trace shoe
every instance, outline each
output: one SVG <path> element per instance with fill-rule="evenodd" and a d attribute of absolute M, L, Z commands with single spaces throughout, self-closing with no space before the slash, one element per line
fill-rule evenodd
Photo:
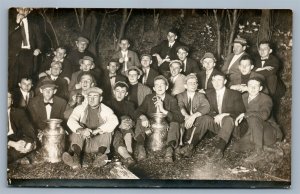
<path fill-rule="evenodd" d="M 194 151 L 194 146 L 192 144 L 188 144 L 181 148 L 181 151 L 180 151 L 183 156 L 187 158 L 190 158 L 192 155 Z"/>
<path fill-rule="evenodd" d="M 138 145 L 137 150 L 138 154 L 137 152 L 137 161 L 140 161 L 146 159 L 146 152 L 144 146 L 140 145 Z"/>
<path fill-rule="evenodd" d="M 24 157 L 18 160 L 17 161 L 18 164 L 25 165 L 31 164 L 29 159 L 26 157 Z"/>
<path fill-rule="evenodd" d="M 135 162 L 133 158 L 131 157 L 129 157 L 124 160 L 124 165 L 127 167 L 129 167 L 135 164 Z"/>
<path fill-rule="evenodd" d="M 167 147 L 165 156 L 164 161 L 167 163 L 173 163 L 173 153 L 174 151 L 172 147 L 170 146 L 168 147 Z"/>
<path fill-rule="evenodd" d="M 79 156 L 76 154 L 75 153 L 72 157 L 68 152 L 64 152 L 62 156 L 62 159 L 64 163 L 74 169 L 81 168 Z"/>
<path fill-rule="evenodd" d="M 94 160 L 93 163 L 93 167 L 101 167 L 105 165 L 106 163 L 107 165 L 108 156 L 105 154 L 98 154 Z"/>
<path fill-rule="evenodd" d="M 255 163 L 259 161 L 264 159 L 264 152 L 262 151 L 254 151 L 251 155 L 247 157 L 244 161 L 248 163 Z"/>
<path fill-rule="evenodd" d="M 219 149 L 216 148 L 211 158 L 212 163 L 213 162 L 216 162 L 222 159 L 224 155 L 223 156 L 223 151 Z"/>

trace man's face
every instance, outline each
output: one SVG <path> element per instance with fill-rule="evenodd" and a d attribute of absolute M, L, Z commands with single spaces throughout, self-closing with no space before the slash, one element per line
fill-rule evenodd
<path fill-rule="evenodd" d="M 30 9 L 28 8 L 17 8 L 18 15 L 19 14 L 26 16 L 25 17 L 30 13 Z"/>
<path fill-rule="evenodd" d="M 30 80 L 24 79 L 23 78 L 19 84 L 18 84 L 20 88 L 23 92 L 29 92 L 31 90 L 32 86 L 32 81 Z"/>
<path fill-rule="evenodd" d="M 88 43 L 87 42 L 77 41 L 76 40 L 76 45 L 78 49 L 79 52 L 84 52 L 86 49 L 88 45 Z"/>
<path fill-rule="evenodd" d="M 208 71 L 212 70 L 215 66 L 215 64 L 214 59 L 210 58 L 207 58 L 203 59 L 203 63 L 202 61 L 203 67 L 204 67 L 206 71 Z"/>
<path fill-rule="evenodd" d="M 176 63 L 172 63 L 170 67 L 170 70 L 171 74 L 173 77 L 177 75 L 181 72 L 181 68 L 179 63 L 175 62 Z"/>
<path fill-rule="evenodd" d="M 110 62 L 108 67 L 107 68 L 109 71 L 109 73 L 114 74 L 115 74 L 118 69 L 118 66 L 116 62 Z"/>
<path fill-rule="evenodd" d="M 152 61 L 149 56 L 143 56 L 141 60 L 142 67 L 144 68 L 148 68 L 152 62 Z"/>
<path fill-rule="evenodd" d="M 223 89 L 221 88 L 225 87 L 225 85 L 227 81 L 226 79 L 223 78 L 225 77 L 218 75 L 212 77 L 212 82 L 213 86 L 215 89 L 216 90 Z"/>
<path fill-rule="evenodd" d="M 168 88 L 164 80 L 160 79 L 156 80 L 155 80 L 153 89 L 156 93 L 157 95 L 161 95 L 165 94 L 165 93 Z"/>
<path fill-rule="evenodd" d="M 190 78 L 192 79 L 188 79 L 186 84 L 185 85 L 186 88 L 188 92 L 195 92 L 197 90 L 198 86 L 198 80 L 195 78 Z"/>
<path fill-rule="evenodd" d="M 120 41 L 119 45 L 121 49 L 121 50 L 126 51 L 127 51 L 130 46 L 129 42 L 126 40 L 121 40 L 121 43 Z"/>
<path fill-rule="evenodd" d="M 59 48 L 54 52 L 56 58 L 59 60 L 63 59 L 66 55 L 66 50 Z"/>
<path fill-rule="evenodd" d="M 130 83 L 130 84 L 134 84 L 138 82 L 139 76 L 138 72 L 134 70 L 131 70 L 128 74 L 128 79 Z"/>
<path fill-rule="evenodd" d="M 41 92 L 43 96 L 45 101 L 47 101 L 51 100 L 56 92 L 56 89 L 53 87 L 45 87 L 47 88 L 40 89 L 40 93 Z"/>
<path fill-rule="evenodd" d="M 248 92 L 250 96 L 255 96 L 262 90 L 262 86 L 261 86 L 260 82 L 259 82 L 255 80 L 249 80 L 248 83 Z"/>
<path fill-rule="evenodd" d="M 60 65 L 54 64 L 56 65 L 52 65 L 50 69 L 51 75 L 56 76 L 60 76 L 58 75 L 62 72 L 61 67 Z"/>
<path fill-rule="evenodd" d="M 93 108 L 99 107 L 97 106 L 101 103 L 102 97 L 99 93 L 95 92 L 90 92 L 88 95 L 88 104 Z"/>
<path fill-rule="evenodd" d="M 174 33 L 170 32 L 169 31 L 167 36 L 168 42 L 173 43 L 177 38 L 177 37 Z"/>
<path fill-rule="evenodd" d="M 12 96 L 9 92 L 8 95 L 8 110 L 10 108 L 13 102 L 12 100 Z"/>
<path fill-rule="evenodd" d="M 239 66 L 239 70 L 240 70 L 242 75 L 247 75 L 251 73 L 251 69 L 252 70 L 254 66 L 252 64 L 251 66 L 250 60 L 241 60 Z"/>
<path fill-rule="evenodd" d="M 81 68 L 79 68 L 83 71 L 89 71 L 91 68 L 92 70 L 93 64 L 90 60 L 83 60 L 81 64 Z"/>
<path fill-rule="evenodd" d="M 188 55 L 188 52 L 182 49 L 179 49 L 177 53 L 178 58 L 182 61 L 184 61 Z"/>
<path fill-rule="evenodd" d="M 272 50 L 269 46 L 268 44 L 260 44 L 258 51 L 262 59 L 263 58 L 268 58 L 270 54 L 272 51 Z"/>
<path fill-rule="evenodd" d="M 238 55 L 245 51 L 246 47 L 247 46 L 243 46 L 239 43 L 234 43 L 233 48 L 233 53 L 236 55 Z"/>
<path fill-rule="evenodd" d="M 85 91 L 90 88 L 94 85 L 92 77 L 88 75 L 83 75 L 81 78 L 80 82 L 82 90 Z"/>
<path fill-rule="evenodd" d="M 118 101 L 122 101 L 128 94 L 127 89 L 126 87 L 116 87 L 113 92 L 114 92 L 115 99 Z"/>

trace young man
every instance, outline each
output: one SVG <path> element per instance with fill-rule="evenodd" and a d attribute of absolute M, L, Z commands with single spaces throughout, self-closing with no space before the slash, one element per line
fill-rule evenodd
<path fill-rule="evenodd" d="M 64 113 L 64 118 L 67 120 L 73 111 L 74 108 L 82 104 L 88 104 L 87 91 L 90 88 L 96 86 L 95 80 L 93 76 L 88 72 L 83 72 L 85 73 L 81 74 L 80 81 L 81 86 L 80 89 L 76 89 L 70 92 L 69 99 L 66 109 Z"/>
<path fill-rule="evenodd" d="M 214 89 L 208 90 L 206 91 L 206 95 L 210 105 L 210 110 L 209 115 L 211 116 L 207 124 L 210 130 L 217 135 L 216 149 L 214 151 L 212 158 L 213 162 L 223 158 L 224 151 L 234 130 L 234 122 L 237 116 L 241 113 L 245 112 L 245 108 L 242 99 L 241 95 L 239 92 L 232 90 L 226 88 L 225 85 L 227 81 L 224 74 L 220 73 L 216 74 L 212 77 L 212 82 Z"/>
<path fill-rule="evenodd" d="M 137 121 L 135 132 L 135 139 L 137 143 L 137 159 L 142 160 L 146 158 L 145 145 L 145 141 L 146 135 L 145 131 L 147 131 L 150 126 L 149 118 L 150 120 L 151 115 L 157 111 L 157 109 L 162 113 L 166 115 L 166 119 L 169 125 L 169 129 L 167 133 L 167 145 L 165 157 L 165 162 L 173 162 L 173 156 L 174 150 L 178 145 L 180 133 L 179 135 L 179 123 L 182 123 L 184 120 L 177 103 L 176 99 L 170 95 L 165 92 L 168 88 L 169 84 L 167 80 L 164 76 L 160 75 L 154 79 L 154 85 L 153 89 L 155 93 L 147 95 L 144 100 L 142 104 L 138 108 L 135 113 Z M 158 97 L 158 101 L 153 101 L 154 96 Z"/>
<path fill-rule="evenodd" d="M 181 74 L 182 68 L 182 62 L 179 60 L 174 60 L 169 63 L 171 75 L 170 79 L 171 85 L 170 91 L 171 89 L 171 95 L 174 96 L 185 91 L 185 86 L 184 88 L 185 80 L 185 75 Z"/>
<path fill-rule="evenodd" d="M 126 73 L 129 83 L 129 89 L 128 96 L 128 100 L 134 104 L 135 108 L 136 108 L 141 105 L 144 99 L 147 95 L 152 93 L 152 90 L 148 87 L 138 82 L 138 80 L 142 74 L 142 71 L 138 68 L 134 66 L 133 66 L 129 68 Z"/>
<path fill-rule="evenodd" d="M 249 79 L 254 78 L 252 77 L 257 77 L 264 81 L 265 80 L 264 76 L 253 71 L 252 70 L 254 67 L 253 62 L 250 56 L 246 55 L 243 55 L 240 60 L 239 69 L 241 73 L 242 74 L 238 75 L 237 74 L 232 76 L 230 81 L 228 85 L 230 88 L 230 89 L 238 91 L 242 93 L 247 92 L 248 90 L 247 84 Z M 268 93 L 267 87 L 266 89 L 265 87 L 264 93 Z"/>
<path fill-rule="evenodd" d="M 178 46 L 185 45 L 176 39 L 178 39 L 178 33 L 177 29 L 173 28 L 168 31 L 167 38 L 168 39 L 163 41 L 158 45 L 156 46 L 151 49 L 151 55 L 155 57 L 156 60 L 154 64 L 160 73 L 166 77 L 169 77 L 169 62 L 172 60 L 176 60 L 177 58 L 176 49 Z"/>
<path fill-rule="evenodd" d="M 40 91 L 39 91 L 41 83 L 44 81 L 42 80 L 50 80 L 54 81 L 55 85 L 57 85 L 57 90 L 56 95 L 66 100 L 66 101 L 69 99 L 68 84 L 67 80 L 61 77 L 60 75 L 62 71 L 62 64 L 59 62 L 52 62 L 51 65 L 49 75 L 40 79 L 40 80 L 37 84 L 37 86 L 35 90 L 35 94 L 37 95 L 40 94 Z"/>
<path fill-rule="evenodd" d="M 242 138 L 239 143 L 241 148 L 243 146 L 250 147 L 244 144 L 252 144 L 255 150 L 252 156 L 251 156 L 245 160 L 252 161 L 256 161 L 263 157 L 264 153 L 263 150 L 264 146 L 268 146 L 273 144 L 282 139 L 282 133 L 278 125 L 275 121 L 272 115 L 272 105 L 273 107 L 272 99 L 267 95 L 261 92 L 262 90 L 261 79 L 257 78 L 250 78 L 248 82 L 248 93 L 243 94 L 243 101 L 246 108 L 245 112 L 240 114 L 235 120 L 235 125 L 238 126 L 240 122 L 244 119 L 248 122 L 248 129 L 246 133 Z"/>
<path fill-rule="evenodd" d="M 232 76 L 239 75 L 241 74 L 238 65 L 239 67 L 239 63 L 242 56 L 247 54 L 245 51 L 247 47 L 247 43 L 246 39 L 239 37 L 238 37 L 234 39 L 233 48 L 233 53 L 226 57 L 224 64 L 222 67 L 221 71 L 226 75 L 229 80 L 227 81 L 230 81 Z"/>
<path fill-rule="evenodd" d="M 63 115 L 65 110 L 67 102 L 63 99 L 54 95 L 57 91 L 57 85 L 55 85 L 54 81 L 46 79 L 42 81 L 40 87 L 40 91 L 43 95 L 38 95 L 31 100 L 28 106 L 28 109 L 35 129 L 39 132 L 40 132 L 46 128 L 47 124 L 45 121 L 51 118 L 62 119 L 65 117 Z"/>
<path fill-rule="evenodd" d="M 156 71 L 156 70 L 149 66 L 152 64 L 152 56 L 148 54 L 142 54 L 141 57 L 141 62 L 143 74 L 143 76 L 141 76 L 139 81 L 143 84 L 149 87 L 149 88 L 153 88 L 154 84 L 154 78 L 160 74 Z"/>
<path fill-rule="evenodd" d="M 127 78 L 119 73 L 118 71 L 119 67 L 119 62 L 113 59 L 111 60 L 110 60 L 107 66 L 107 70 L 104 73 L 102 81 L 102 87 L 105 92 L 103 96 L 103 101 L 105 102 L 111 100 L 113 96 L 113 90 L 115 83 L 119 81 L 123 81 L 126 82 L 127 80 Z"/>
<path fill-rule="evenodd" d="M 139 67 L 141 66 L 139 60 L 138 56 L 137 56 L 136 52 L 127 49 L 130 47 L 129 39 L 123 38 L 120 40 L 119 46 L 121 50 L 115 53 L 112 58 L 117 60 L 122 66 L 120 70 L 121 74 L 125 75 L 125 73 L 128 69 L 130 67 L 134 66 Z"/>
<path fill-rule="evenodd" d="M 87 93 L 88 95 L 88 105 L 81 104 L 74 109 L 68 120 L 67 124 L 72 132 L 70 136 L 70 153 L 66 152 L 62 156 L 64 163 L 73 168 L 73 169 L 81 167 L 80 155 L 87 153 L 95 153 L 96 156 L 93 162 L 93 167 L 100 167 L 106 164 L 107 157 L 106 153 L 110 153 L 110 148 L 112 137 L 113 132 L 115 128 L 118 124 L 118 119 L 111 109 L 105 105 L 101 103 L 103 90 L 97 87 L 93 87 L 88 89 Z"/>
<path fill-rule="evenodd" d="M 182 74 L 187 75 L 191 73 L 196 73 L 194 74 L 200 73 L 200 70 L 196 61 L 191 58 L 188 57 L 189 52 L 189 48 L 186 46 L 180 46 L 176 48 L 177 52 L 178 59 L 181 60 L 183 65 L 182 69 Z"/>
<path fill-rule="evenodd" d="M 199 89 L 205 91 L 208 89 L 213 89 L 212 80 L 212 76 L 213 76 L 218 73 L 220 73 L 215 67 L 216 63 L 216 59 L 212 53 L 207 52 L 207 53 L 203 54 L 205 55 L 201 58 L 200 62 L 203 66 L 204 70 L 197 74 L 197 76 L 199 83 Z"/>
<path fill-rule="evenodd" d="M 20 162 L 24 162 L 29 163 L 28 159 L 24 158 L 24 157 L 36 148 L 36 141 L 37 137 L 36 137 L 34 129 L 26 114 L 24 110 L 12 107 L 13 102 L 12 98 L 13 98 L 12 94 L 8 91 L 8 130 L 7 134 L 8 142 L 7 141 L 8 148 L 7 152 L 8 156 L 8 164 L 12 163 L 18 160 L 18 159 L 22 159 L 21 160 Z"/>
<path fill-rule="evenodd" d="M 117 116 L 120 122 L 120 124 L 115 131 L 113 139 L 113 146 L 116 152 L 119 153 L 122 158 L 124 158 L 124 163 L 128 166 L 135 163 L 132 157 L 133 152 L 132 145 L 133 132 L 134 120 L 133 122 L 134 117 L 134 113 L 135 109 L 133 104 L 125 99 L 128 94 L 129 85 L 125 82 L 119 81 L 114 86 L 114 91 L 113 89 L 114 96 L 111 100 L 107 102 L 107 106 L 111 108 Z"/>
<path fill-rule="evenodd" d="M 79 89 L 80 87 L 79 79 L 80 75 L 84 72 L 89 72 L 93 75 L 97 82 L 97 78 L 102 77 L 93 69 L 95 68 L 95 64 L 93 58 L 92 58 L 88 56 L 84 56 L 83 58 L 79 60 L 80 70 L 73 73 L 72 76 L 72 77 L 68 88 L 70 92 L 71 91 L 75 89 Z M 97 85 L 99 85 L 98 82 Z"/>
<path fill-rule="evenodd" d="M 179 150 L 179 154 L 181 154 L 186 157 L 191 157 L 194 148 L 199 142 L 209 127 L 203 125 L 209 117 L 205 114 L 208 114 L 210 110 L 210 106 L 208 101 L 204 95 L 200 92 L 196 92 L 198 87 L 198 80 L 195 74 L 190 74 L 186 76 L 184 88 L 187 90 L 177 95 L 178 104 L 182 114 L 185 118 L 184 125 L 185 130 L 183 135 L 184 139 L 183 140 L 184 146 Z"/>
<path fill-rule="evenodd" d="M 15 90 L 14 90 L 12 95 L 13 99 L 13 106 L 17 108 L 22 108 L 27 109 L 27 107 L 29 103 L 32 99 L 34 96 L 34 92 L 31 90 L 33 85 L 32 83 L 32 79 L 30 78 L 21 78 L 20 82 L 18 84 L 19 86 L 20 87 Z"/>

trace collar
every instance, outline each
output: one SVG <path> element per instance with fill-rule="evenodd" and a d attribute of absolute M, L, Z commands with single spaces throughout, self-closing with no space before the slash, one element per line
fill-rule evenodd
<path fill-rule="evenodd" d="M 216 93 L 219 94 L 224 94 L 226 88 L 225 85 L 222 89 L 218 90 L 216 90 Z"/>
<path fill-rule="evenodd" d="M 122 55 L 123 54 L 127 54 L 128 52 L 128 50 L 124 51 L 121 50 Z"/>
<path fill-rule="evenodd" d="M 29 92 L 24 92 L 20 87 L 21 94 L 22 92 L 23 97 L 25 97 L 29 95 Z"/>
<path fill-rule="evenodd" d="M 205 72 L 207 76 L 208 75 L 212 75 L 210 74 L 212 73 L 214 69 L 212 69 L 210 70 Z"/>
<path fill-rule="evenodd" d="M 46 99 L 43 99 L 43 102 L 46 103 L 53 103 L 53 97 L 51 100 L 47 101 L 44 100 Z"/>
<path fill-rule="evenodd" d="M 52 79 L 56 80 L 58 77 L 59 76 L 54 77 L 53 75 L 50 75 L 51 79 L 54 80 Z"/>
<path fill-rule="evenodd" d="M 195 94 L 195 92 L 188 92 L 187 90 L 187 94 L 188 98 L 194 99 L 193 98 Z"/>
<path fill-rule="evenodd" d="M 179 75 L 178 73 L 177 75 L 173 77 L 172 75 L 171 78 L 174 82 L 176 80 Z"/>
<path fill-rule="evenodd" d="M 234 57 L 238 58 L 244 54 L 245 52 L 246 51 L 243 52 L 238 55 L 234 55 Z"/>
<path fill-rule="evenodd" d="M 248 100 L 252 100 L 256 98 L 260 93 L 257 94 L 257 95 L 253 97 L 249 95 L 248 98 Z"/>
<path fill-rule="evenodd" d="M 164 101 L 166 94 L 164 92 L 163 96 L 160 96 L 161 100 Z"/>
<path fill-rule="evenodd" d="M 175 40 L 173 43 L 168 42 L 169 47 L 171 47 L 175 44 Z"/>
<path fill-rule="evenodd" d="M 265 61 L 268 60 L 269 56 L 268 57 L 262 58 L 261 57 L 261 61 Z"/>

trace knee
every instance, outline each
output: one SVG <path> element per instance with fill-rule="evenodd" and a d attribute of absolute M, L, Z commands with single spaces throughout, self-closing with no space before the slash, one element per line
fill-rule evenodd
<path fill-rule="evenodd" d="M 223 125 L 229 124 L 227 125 L 234 125 L 234 121 L 232 117 L 228 116 L 225 116 L 222 120 Z"/>
<path fill-rule="evenodd" d="M 263 120 L 256 116 L 250 116 L 246 118 L 247 122 L 249 126 L 255 124 L 253 125 L 262 124 Z"/>
<path fill-rule="evenodd" d="M 204 125 L 202 124 L 207 124 L 210 120 L 211 117 L 207 115 L 202 115 L 204 116 L 197 117 L 194 124 L 195 126 L 199 126 L 200 124 Z"/>

